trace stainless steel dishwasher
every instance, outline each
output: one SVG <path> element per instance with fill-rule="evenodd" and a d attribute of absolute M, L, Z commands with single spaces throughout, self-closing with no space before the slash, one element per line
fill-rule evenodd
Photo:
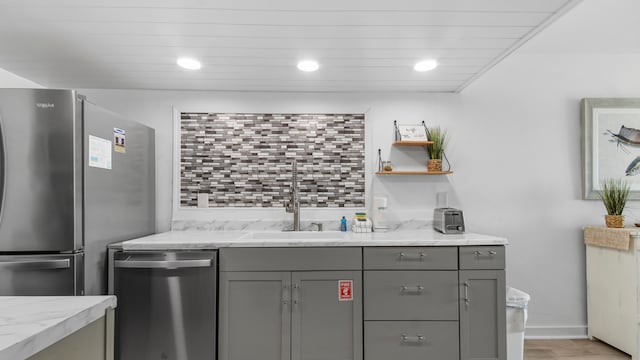
<path fill-rule="evenodd" d="M 116 359 L 123 360 L 216 360 L 216 325 L 217 251 L 181 251 L 179 252 L 116 252 L 114 256 L 114 292 L 117 297 L 116 326 Z"/>

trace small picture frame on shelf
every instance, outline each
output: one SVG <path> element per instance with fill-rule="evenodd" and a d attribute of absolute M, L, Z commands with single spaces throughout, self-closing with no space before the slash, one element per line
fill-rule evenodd
<path fill-rule="evenodd" d="M 426 141 L 428 140 L 426 132 L 424 126 L 420 125 L 397 125 L 399 141 Z"/>

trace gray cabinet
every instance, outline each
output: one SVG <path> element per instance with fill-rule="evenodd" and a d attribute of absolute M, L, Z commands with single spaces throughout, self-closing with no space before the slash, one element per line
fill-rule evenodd
<path fill-rule="evenodd" d="M 364 248 L 364 302 L 365 356 L 367 360 L 395 359 L 400 360 L 422 359 L 459 360 L 459 329 L 458 316 L 459 306 L 458 283 L 458 247 L 424 248 L 391 248 Z"/>
<path fill-rule="evenodd" d="M 366 360 L 411 360 L 415 359 L 454 360 L 459 360 L 458 341 L 459 332 L 458 322 L 454 321 L 365 321 Z"/>
<path fill-rule="evenodd" d="M 458 251 L 457 247 L 365 247 L 363 253 L 364 268 L 369 270 L 458 270 Z"/>
<path fill-rule="evenodd" d="M 506 360 L 506 320 L 504 254 L 504 247 L 486 246 L 473 249 L 460 247 L 461 268 L 470 269 L 477 268 L 481 270 L 459 270 L 460 296 L 460 360 Z"/>
<path fill-rule="evenodd" d="M 275 360 L 290 360 L 290 333 L 291 315 L 290 292 L 291 274 L 287 272 L 220 272 L 219 312 L 219 355 L 221 360 L 239 360 L 252 359 Z"/>
<path fill-rule="evenodd" d="M 362 360 L 362 334 L 361 271 L 314 271 L 310 272 L 292 272 L 292 325 L 291 338 L 292 360 L 332 359 L 349 360 Z M 347 281 L 352 284 L 350 288 L 351 296 L 344 295 L 347 299 L 340 299 L 340 281 Z"/>
<path fill-rule="evenodd" d="M 506 360 L 505 252 L 503 246 L 444 247 L 290 248 L 228 248 L 220 250 L 219 337 L 219 360 L 338 360 L 427 359 L 450 360 Z M 348 284 L 348 296 L 344 298 L 342 283 Z"/>
<path fill-rule="evenodd" d="M 364 271 L 364 315 L 366 320 L 458 320 L 458 271 Z"/>
<path fill-rule="evenodd" d="M 219 322 L 219 360 L 245 360 L 249 359 L 288 360 L 362 360 L 362 321 L 361 248 L 349 248 L 337 249 L 333 248 L 307 249 L 233 249 L 221 249 L 221 254 Z M 318 258 L 326 258 L 320 263 Z"/>

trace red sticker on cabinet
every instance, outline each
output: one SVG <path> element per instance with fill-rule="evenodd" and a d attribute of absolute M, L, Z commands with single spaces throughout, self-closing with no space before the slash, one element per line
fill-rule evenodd
<path fill-rule="evenodd" d="M 353 299 L 353 280 L 339 280 L 339 301 L 352 301 Z"/>

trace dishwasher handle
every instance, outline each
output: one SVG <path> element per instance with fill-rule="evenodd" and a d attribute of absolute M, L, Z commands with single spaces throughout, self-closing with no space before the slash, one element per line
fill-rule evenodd
<path fill-rule="evenodd" d="M 212 259 L 194 259 L 192 260 L 116 260 L 114 263 L 115 268 L 128 268 L 151 269 L 169 269 L 192 268 L 212 267 Z"/>

